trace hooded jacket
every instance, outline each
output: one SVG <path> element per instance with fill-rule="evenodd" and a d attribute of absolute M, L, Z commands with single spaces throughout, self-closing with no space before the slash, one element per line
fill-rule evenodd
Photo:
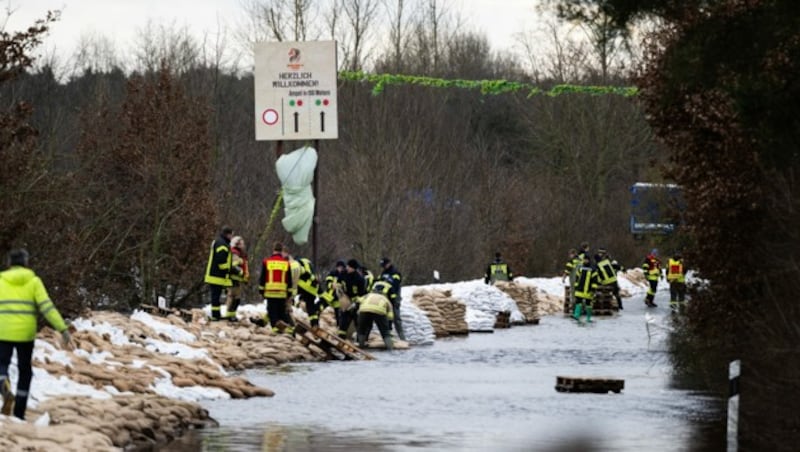
<path fill-rule="evenodd" d="M 31 269 L 20 266 L 13 266 L 7 270 L 0 273 L 0 341 L 19 342 L 30 342 L 34 340 L 37 332 L 37 315 L 41 313 L 54 329 L 60 332 L 68 329 L 62 317 L 51 300 L 41 280 Z"/>

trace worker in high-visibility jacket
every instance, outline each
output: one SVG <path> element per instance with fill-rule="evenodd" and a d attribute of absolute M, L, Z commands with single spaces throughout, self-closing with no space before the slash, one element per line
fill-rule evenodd
<path fill-rule="evenodd" d="M 573 290 L 576 278 L 577 271 L 582 261 L 578 256 L 578 250 L 572 247 L 568 252 L 568 258 L 563 270 L 561 282 L 564 283 L 567 278 L 569 282 L 568 287 L 570 288 L 569 295 L 569 301 L 571 305 L 574 305 L 574 292 Z"/>
<path fill-rule="evenodd" d="M 392 290 L 390 290 L 388 296 L 393 307 L 394 313 L 394 319 L 392 323 L 399 339 L 406 341 L 402 322 L 401 309 L 402 299 L 401 295 L 402 275 L 389 257 L 384 257 L 380 259 L 379 264 L 382 269 L 380 278 L 392 284 Z"/>
<path fill-rule="evenodd" d="M 659 279 L 663 279 L 663 275 L 661 273 L 661 262 L 658 258 L 658 249 L 652 249 L 643 262 L 642 267 L 649 285 L 644 302 L 649 307 L 658 307 L 654 302 L 654 298 L 657 290 Z"/>
<path fill-rule="evenodd" d="M 355 259 L 351 259 L 347 261 L 344 276 L 343 274 L 340 281 L 342 288 L 342 308 L 340 314 L 337 335 L 343 339 L 351 339 L 350 326 L 354 323 L 357 329 L 358 318 L 357 314 L 359 305 L 362 297 L 367 293 L 364 277 L 357 271 L 361 264 Z"/>
<path fill-rule="evenodd" d="M 392 350 L 393 346 L 390 323 L 394 317 L 393 308 L 388 296 L 389 292 L 393 289 L 391 283 L 383 279 L 373 283 L 373 291 L 362 297 L 361 302 L 359 306 L 357 328 L 357 340 L 360 347 L 365 347 L 374 322 L 377 325 L 385 345 L 388 350 Z"/>
<path fill-rule="evenodd" d="M 286 326 L 282 333 L 293 334 L 292 322 L 287 311 L 287 304 L 291 298 L 291 290 L 292 282 L 291 277 L 290 262 L 283 253 L 283 246 L 280 242 L 276 242 L 273 247 L 273 255 L 262 260 L 258 287 L 262 291 L 266 304 L 267 314 L 273 333 L 281 332 L 277 322 L 283 322 Z"/>
<path fill-rule="evenodd" d="M 20 419 L 24 419 L 30 387 L 33 375 L 31 364 L 37 327 L 37 318 L 40 313 L 53 328 L 61 333 L 65 347 L 71 344 L 70 334 L 63 319 L 50 298 L 42 281 L 28 266 L 29 255 L 25 249 L 14 249 L 7 256 L 9 268 L 0 273 L 0 391 L 3 399 L 2 414 L 10 416 L 13 405 L 13 415 Z M 17 354 L 18 377 L 16 397 L 12 394 L 9 376 L 9 368 L 14 349 Z"/>
<path fill-rule="evenodd" d="M 245 247 L 245 241 L 241 236 L 236 236 L 231 239 L 230 247 L 231 253 L 231 264 L 235 271 L 231 272 L 230 277 L 232 285 L 228 291 L 228 297 L 226 301 L 226 309 L 225 318 L 230 322 L 238 322 L 237 311 L 243 295 L 244 287 L 249 281 L 250 274 L 249 271 L 248 256 Z"/>
<path fill-rule="evenodd" d="M 618 283 L 617 272 L 621 270 L 621 267 L 617 261 L 611 259 L 606 249 L 600 246 L 595 256 L 596 268 L 600 285 L 610 287 L 611 291 L 617 302 L 620 310 L 624 309 L 620 293 L 620 288 Z"/>
<path fill-rule="evenodd" d="M 204 281 L 209 286 L 211 302 L 211 321 L 217 321 L 221 320 L 221 308 L 220 303 L 222 292 L 226 289 L 232 286 L 231 273 L 241 274 L 241 270 L 237 268 L 233 267 L 230 244 L 233 234 L 232 228 L 226 226 L 223 227 L 219 236 L 211 244 Z"/>
<path fill-rule="evenodd" d="M 686 276 L 686 269 L 683 262 L 681 251 L 676 251 L 668 261 L 667 274 L 666 278 L 670 288 L 670 307 L 673 312 L 677 312 L 685 307 L 686 283 L 685 274 Z"/>
<path fill-rule="evenodd" d="M 597 271 L 591 265 L 589 255 L 584 255 L 583 260 L 577 271 L 576 281 L 573 289 L 575 296 L 575 304 L 572 317 L 579 322 L 583 312 L 586 312 L 586 322 L 591 323 L 593 310 L 592 304 L 595 292 L 599 284 L 598 275 Z"/>
<path fill-rule="evenodd" d="M 493 284 L 497 281 L 508 281 L 513 279 L 513 274 L 508 264 L 504 261 L 500 252 L 496 252 L 494 260 L 487 265 L 484 280 L 486 284 Z"/>
<path fill-rule="evenodd" d="M 322 290 L 318 292 L 319 296 L 319 301 L 326 306 L 325 307 L 329 306 L 333 308 L 337 325 L 339 325 L 341 313 L 341 304 L 338 295 L 340 288 L 340 282 L 345 272 L 345 261 L 339 260 L 325 278 Z M 321 307 L 320 311 L 324 310 L 324 307 Z"/>
<path fill-rule="evenodd" d="M 308 258 L 303 257 L 296 260 L 300 266 L 300 271 L 297 279 L 297 294 L 299 299 L 305 306 L 311 326 L 314 327 L 319 325 L 319 317 L 320 305 L 317 301 L 319 286 L 319 282 L 312 263 Z"/>

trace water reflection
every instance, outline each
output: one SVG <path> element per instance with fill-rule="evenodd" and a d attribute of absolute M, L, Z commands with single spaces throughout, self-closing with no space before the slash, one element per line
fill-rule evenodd
<path fill-rule="evenodd" d="M 405 351 L 377 352 L 377 361 L 312 363 L 245 372 L 253 383 L 275 390 L 274 398 L 214 401 L 205 404 L 221 428 L 192 432 L 165 450 L 243 451 L 422 450 L 465 451 L 594 451 L 702 451 L 725 449 L 723 402 L 706 393 L 673 387 L 670 383 L 671 368 L 663 350 L 648 341 L 642 313 L 632 306 L 620 317 L 600 319 L 592 328 L 577 328 L 571 321 L 557 316 L 543 319 L 540 325 L 513 328 L 490 335 L 478 335 L 437 341 L 434 345 Z M 556 392 L 554 386 L 557 375 L 614 377 L 626 380 L 622 394 L 573 394 Z"/>

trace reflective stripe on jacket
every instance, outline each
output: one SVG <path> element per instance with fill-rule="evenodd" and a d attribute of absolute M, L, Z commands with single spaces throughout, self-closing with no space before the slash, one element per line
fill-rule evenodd
<path fill-rule="evenodd" d="M 672 282 L 685 283 L 685 273 L 683 264 L 681 260 L 676 260 L 671 258 L 668 263 L 667 276 L 667 281 Z"/>
<path fill-rule="evenodd" d="M 658 280 L 661 275 L 661 264 L 659 260 L 655 257 L 649 255 L 645 260 L 642 266 L 645 273 L 646 279 L 652 281 Z"/>
<path fill-rule="evenodd" d="M 575 283 L 575 297 L 583 299 L 592 299 L 594 295 L 594 292 L 597 286 L 597 272 L 590 267 L 585 266 L 581 266 L 578 271 L 577 279 Z"/>
<path fill-rule="evenodd" d="M 318 290 L 319 282 L 309 259 L 307 258 L 302 258 L 298 261 L 301 266 L 301 271 L 297 283 L 298 289 L 310 295 L 314 296 L 318 296 Z"/>
<path fill-rule="evenodd" d="M 262 289 L 265 298 L 288 298 L 290 294 L 291 279 L 290 264 L 288 260 L 279 253 L 276 253 L 262 261 L 262 265 L 259 288 Z"/>
<path fill-rule="evenodd" d="M 51 326 L 59 332 L 64 331 L 67 327 L 63 319 L 51 300 L 40 278 L 29 268 L 18 266 L 13 266 L 0 274 L 0 340 L 14 342 L 29 342 L 34 340 L 37 332 L 37 320 L 38 314 L 42 314 Z"/>
<path fill-rule="evenodd" d="M 372 313 L 386 316 L 388 320 L 393 320 L 394 318 L 392 305 L 387 297 L 378 293 L 372 292 L 363 297 L 362 297 L 360 305 L 359 312 Z"/>
<path fill-rule="evenodd" d="M 607 285 L 612 284 L 617 281 L 616 269 L 613 266 L 609 258 L 605 257 L 601 261 L 597 263 L 597 268 L 599 283 L 603 285 Z"/>
<path fill-rule="evenodd" d="M 224 237 L 220 237 L 212 242 L 204 280 L 205 283 L 223 286 L 232 286 L 232 282 L 230 278 L 230 271 L 232 267 L 232 258 L 228 241 Z"/>

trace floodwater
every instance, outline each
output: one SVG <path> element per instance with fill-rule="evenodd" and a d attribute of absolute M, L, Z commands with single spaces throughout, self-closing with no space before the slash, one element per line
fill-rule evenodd
<path fill-rule="evenodd" d="M 671 369 L 665 350 L 666 330 L 657 326 L 645 327 L 645 311 L 659 318 L 668 316 L 667 301 L 660 292 L 655 300 L 660 307 L 647 310 L 639 297 L 626 300 L 626 308 L 619 316 L 595 318 L 594 324 L 582 327 L 563 315 L 543 316 L 539 325 L 516 326 L 505 330 L 437 340 L 433 346 L 418 346 L 405 351 L 375 352 L 376 361 L 294 364 L 267 370 L 249 370 L 245 374 L 254 384 L 272 389 L 277 394 L 271 398 L 210 401 L 203 403 L 221 427 L 192 432 L 164 449 L 174 451 L 328 451 L 339 450 L 402 451 L 540 451 L 708 451 L 725 449 L 725 420 L 721 401 L 701 392 L 674 388 L 670 382 Z M 556 376 L 624 378 L 624 390 L 618 394 L 561 393 L 555 390 Z"/>

